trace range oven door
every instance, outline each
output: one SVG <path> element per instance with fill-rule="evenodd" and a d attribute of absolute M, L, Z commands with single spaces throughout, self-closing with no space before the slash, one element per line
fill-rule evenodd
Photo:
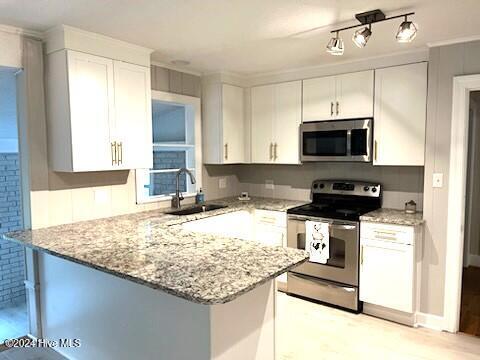
<path fill-rule="evenodd" d="M 372 135 L 373 119 L 360 119 L 358 120 L 344 120 L 312 122 L 304 123 L 300 126 L 301 161 L 352 161 L 367 162 L 371 161 Z"/>
<path fill-rule="evenodd" d="M 305 250 L 305 221 L 308 220 L 325 222 L 329 222 L 329 239 L 330 257 L 326 264 L 321 264 L 309 261 L 293 269 L 293 272 L 313 277 L 355 286 L 358 286 L 359 237 L 359 223 L 357 222 L 307 217 L 304 216 L 288 214 L 287 235 L 287 243 L 289 247 Z"/>

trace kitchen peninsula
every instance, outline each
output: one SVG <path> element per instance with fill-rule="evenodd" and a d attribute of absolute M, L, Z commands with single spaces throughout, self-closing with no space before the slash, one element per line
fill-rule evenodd
<path fill-rule="evenodd" d="M 274 359 L 274 301 L 274 278 L 306 260 L 309 255 L 304 251 L 274 246 L 267 246 L 251 241 L 189 231 L 182 225 L 190 221 L 237 211 L 257 208 L 269 210 L 285 211 L 299 202 L 267 199 L 256 199 L 247 203 L 229 199 L 214 202 L 229 206 L 223 209 L 187 216 L 169 215 L 158 210 L 57 226 L 48 228 L 8 233 L 4 238 L 38 250 L 43 337 L 51 339 L 66 338 L 80 339 L 82 347 L 57 349 L 66 356 L 77 359 L 101 358 L 106 359 L 249 359 Z"/>

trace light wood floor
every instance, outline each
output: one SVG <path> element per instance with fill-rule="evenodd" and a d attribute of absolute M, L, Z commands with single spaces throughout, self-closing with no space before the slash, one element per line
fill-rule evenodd
<path fill-rule="evenodd" d="M 460 331 L 462 332 L 480 337 L 480 268 L 476 267 L 469 267 L 463 270 L 462 291 L 461 309 L 460 318 Z"/>
<path fill-rule="evenodd" d="M 429 359 L 435 360 L 452 359 L 457 360 L 480 359 L 480 338 L 463 334 L 453 334 L 420 328 L 412 328 L 362 314 L 358 315 L 335 309 L 289 296 L 279 291 L 277 301 L 277 360 L 366 359 L 372 360 L 380 359 L 384 360 Z"/>

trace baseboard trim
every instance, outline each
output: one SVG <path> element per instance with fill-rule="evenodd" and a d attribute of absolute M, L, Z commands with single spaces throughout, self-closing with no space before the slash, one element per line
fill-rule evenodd
<path fill-rule="evenodd" d="M 413 314 L 400 311 L 383 307 L 378 305 L 363 302 L 363 313 L 369 315 L 391 321 L 405 325 L 410 326 L 415 326 L 415 315 Z"/>
<path fill-rule="evenodd" d="M 480 267 L 480 255 L 469 254 L 468 261 L 468 266 L 471 266 Z"/>
<path fill-rule="evenodd" d="M 418 312 L 416 314 L 416 326 L 427 328 L 439 331 L 441 331 L 445 330 L 445 318 L 441 316 L 430 314 Z"/>

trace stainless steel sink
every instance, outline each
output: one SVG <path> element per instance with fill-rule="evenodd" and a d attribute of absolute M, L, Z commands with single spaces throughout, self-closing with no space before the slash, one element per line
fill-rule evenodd
<path fill-rule="evenodd" d="M 167 214 L 176 215 L 188 215 L 205 212 L 223 208 L 228 207 L 225 205 L 212 204 L 209 204 L 205 205 L 197 205 L 185 208 L 167 212 Z"/>

